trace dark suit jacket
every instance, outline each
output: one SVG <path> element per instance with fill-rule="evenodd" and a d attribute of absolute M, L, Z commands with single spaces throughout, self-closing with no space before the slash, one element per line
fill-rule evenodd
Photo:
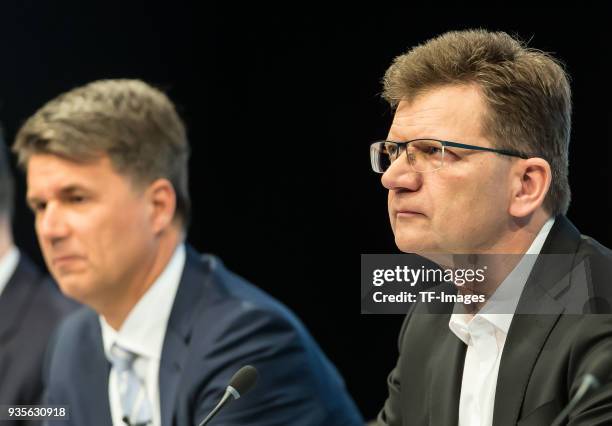
<path fill-rule="evenodd" d="M 0 405 L 31 405 L 40 403 L 43 390 L 41 377 L 45 350 L 50 336 L 62 317 L 71 311 L 75 304 L 64 299 L 51 281 L 42 274 L 22 251 L 17 267 L 0 296 Z M 4 421 L 0 424 L 10 426 L 13 422 Z"/>
<path fill-rule="evenodd" d="M 186 263 L 168 323 L 161 358 L 159 379 L 162 425 L 197 425 L 217 403 L 233 374 L 245 364 L 251 364 L 259 370 L 259 381 L 251 392 L 223 409 L 210 425 L 363 425 L 362 419 L 346 390 L 339 374 L 295 316 L 281 304 L 226 269 L 217 257 L 199 255 L 189 248 Z M 52 347 L 47 372 L 48 390 L 47 403 L 70 405 L 71 420 L 66 425 L 111 426 L 108 396 L 108 378 L 110 366 L 104 355 L 98 316 L 92 310 L 84 309 L 67 319 L 59 331 Z"/>
<path fill-rule="evenodd" d="M 581 235 L 565 217 L 559 216 L 549 234 L 538 259 L 527 281 L 519 302 L 518 310 L 529 314 L 516 313 L 513 318 L 502 354 L 498 375 L 494 407 L 493 426 L 519 426 L 549 425 L 566 404 L 575 391 L 580 379 L 596 356 L 608 353 L 612 363 L 612 315 L 581 315 L 567 314 L 571 311 L 567 296 L 574 288 L 586 285 L 590 293 L 589 302 L 600 296 L 602 303 L 584 304 L 583 312 L 609 312 L 609 296 L 612 285 L 612 253 L 592 239 Z M 407 316 L 399 336 L 399 359 L 388 379 L 389 396 L 377 419 L 378 425 L 457 425 L 461 385 L 466 345 L 449 330 L 450 311 L 433 314 L 425 314 L 430 307 L 417 303 Z M 612 384 L 608 384 L 590 394 L 571 412 L 569 425 L 612 425 Z M 545 314 L 536 314 L 534 310 L 536 306 Z"/>

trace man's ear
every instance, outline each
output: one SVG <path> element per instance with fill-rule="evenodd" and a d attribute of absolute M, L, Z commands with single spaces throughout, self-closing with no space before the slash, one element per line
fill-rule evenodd
<path fill-rule="evenodd" d="M 552 174 L 550 166 L 548 162 L 541 158 L 530 158 L 518 161 L 513 165 L 512 176 L 512 189 L 509 210 L 510 215 L 517 218 L 522 218 L 530 215 L 543 205 L 545 199 L 550 187 L 552 179 Z"/>
<path fill-rule="evenodd" d="M 176 194 L 172 184 L 168 179 L 160 178 L 150 184 L 146 190 L 145 194 L 150 207 L 150 220 L 154 233 L 157 234 L 165 230 L 173 221 L 176 208 Z"/>

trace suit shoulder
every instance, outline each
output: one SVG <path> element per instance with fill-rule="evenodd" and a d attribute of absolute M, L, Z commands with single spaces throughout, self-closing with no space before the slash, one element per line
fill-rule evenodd
<path fill-rule="evenodd" d="M 198 316 L 190 342 L 192 356 L 207 366 L 205 373 L 195 378 L 198 384 L 193 386 L 198 395 L 196 399 L 202 402 L 202 414 L 212 409 L 204 401 L 213 401 L 232 375 L 243 365 L 250 364 L 259 370 L 261 375 L 258 381 L 259 395 L 263 396 L 282 388 L 286 390 L 287 396 L 284 405 L 268 409 L 276 413 L 280 420 L 274 424 L 289 424 L 295 421 L 296 413 L 310 419 L 312 424 L 332 424 L 364 424 L 358 412 L 347 393 L 341 376 L 297 317 L 283 304 L 238 275 L 225 268 L 219 259 L 205 255 L 201 260 L 208 266 L 204 286 L 209 289 L 201 298 L 203 305 L 197 309 Z M 253 414 L 273 403 L 270 399 L 259 400 L 254 396 L 244 402 L 259 407 L 252 410 Z M 245 419 L 230 422 L 239 424 L 252 422 Z"/>
<path fill-rule="evenodd" d="M 58 320 L 76 311 L 81 305 L 63 295 L 56 286 L 49 276 L 45 276 L 36 284 L 37 288 L 33 298 L 32 303 L 37 312 L 43 313 L 47 313 L 47 316 L 54 318 Z"/>
<path fill-rule="evenodd" d="M 279 347 L 278 343 L 282 341 L 285 346 L 315 351 L 319 351 L 318 346 L 302 322 L 283 304 L 243 278 L 227 269 L 217 257 L 207 255 L 202 257 L 202 262 L 208 266 L 204 285 L 207 290 L 201 298 L 202 305 L 198 315 L 196 330 L 204 347 L 218 348 L 217 343 L 222 341 L 229 345 L 247 346 L 247 341 L 254 346 Z M 270 344 L 276 342 L 275 346 Z"/>
<path fill-rule="evenodd" d="M 591 237 L 586 235 L 581 235 L 580 245 L 578 251 L 580 253 L 584 255 L 591 256 L 601 256 L 610 259 L 612 262 L 612 250 L 598 242 L 598 241 Z"/>
<path fill-rule="evenodd" d="M 63 296 L 49 277 L 41 272 L 25 253 L 21 253 L 17 266 L 9 281 L 8 287 L 19 288 L 18 293 L 11 299 L 20 307 L 19 311 L 22 319 L 22 324 L 31 324 L 41 332 L 45 331 L 50 332 L 59 322 L 64 317 L 78 307 L 77 303 L 70 300 Z"/>
<path fill-rule="evenodd" d="M 208 255 L 204 255 L 201 260 L 207 264 L 210 272 L 206 284 L 209 286 L 214 286 L 218 295 L 217 299 L 213 298 L 210 302 L 218 302 L 239 307 L 239 311 L 246 312 L 258 313 L 283 320 L 287 320 L 293 322 L 297 322 L 295 315 L 282 303 L 244 278 L 225 267 L 221 260 L 214 256 Z"/>
<path fill-rule="evenodd" d="M 71 343 L 91 339 L 99 329 L 98 316 L 93 310 L 87 307 L 80 307 L 63 319 L 57 329 L 54 340 L 56 349 L 68 348 Z"/>

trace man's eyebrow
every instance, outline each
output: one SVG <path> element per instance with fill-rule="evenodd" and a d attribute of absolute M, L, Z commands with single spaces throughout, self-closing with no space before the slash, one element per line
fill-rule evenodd
<path fill-rule="evenodd" d="M 88 190 L 87 188 L 81 185 L 77 184 L 73 184 L 62 188 L 58 191 L 60 196 L 68 196 L 73 194 L 77 192 L 87 192 Z M 35 204 L 33 203 L 44 201 L 44 199 L 40 197 L 36 196 L 32 196 L 26 195 L 26 202 L 29 204 Z"/>
<path fill-rule="evenodd" d="M 89 190 L 85 187 L 81 185 L 77 184 L 73 184 L 62 188 L 59 190 L 60 195 L 68 195 L 72 194 L 76 192 L 86 191 Z"/>

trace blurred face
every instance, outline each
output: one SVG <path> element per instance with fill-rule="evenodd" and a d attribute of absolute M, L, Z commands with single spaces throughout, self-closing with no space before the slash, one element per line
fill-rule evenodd
<path fill-rule="evenodd" d="M 104 156 L 94 162 L 82 163 L 73 162 L 54 155 L 36 154 L 29 160 L 27 170 L 27 200 L 35 215 L 35 227 L 40 246 L 48 268 L 65 294 L 95 308 L 111 302 L 120 297 L 145 275 L 150 255 L 155 250 L 153 233 L 148 220 L 149 207 L 142 191 L 137 190 L 126 177 L 115 172 L 108 157 Z"/>
<path fill-rule="evenodd" d="M 445 148 L 445 166 L 439 170 L 423 173 L 412 171 L 404 152 L 389 168 L 382 177 L 382 183 L 388 190 L 388 206 L 391 224 L 398 247 L 405 252 L 436 253 L 472 253 L 489 251 L 501 236 L 509 219 L 508 208 L 511 197 L 509 181 L 512 162 L 510 158 L 491 153 L 453 148 Z M 422 94 L 411 102 L 400 101 L 387 139 L 391 141 L 405 141 L 421 138 L 431 138 L 493 148 L 492 142 L 482 135 L 481 119 L 486 109 L 478 89 L 473 86 L 445 86 Z"/>

